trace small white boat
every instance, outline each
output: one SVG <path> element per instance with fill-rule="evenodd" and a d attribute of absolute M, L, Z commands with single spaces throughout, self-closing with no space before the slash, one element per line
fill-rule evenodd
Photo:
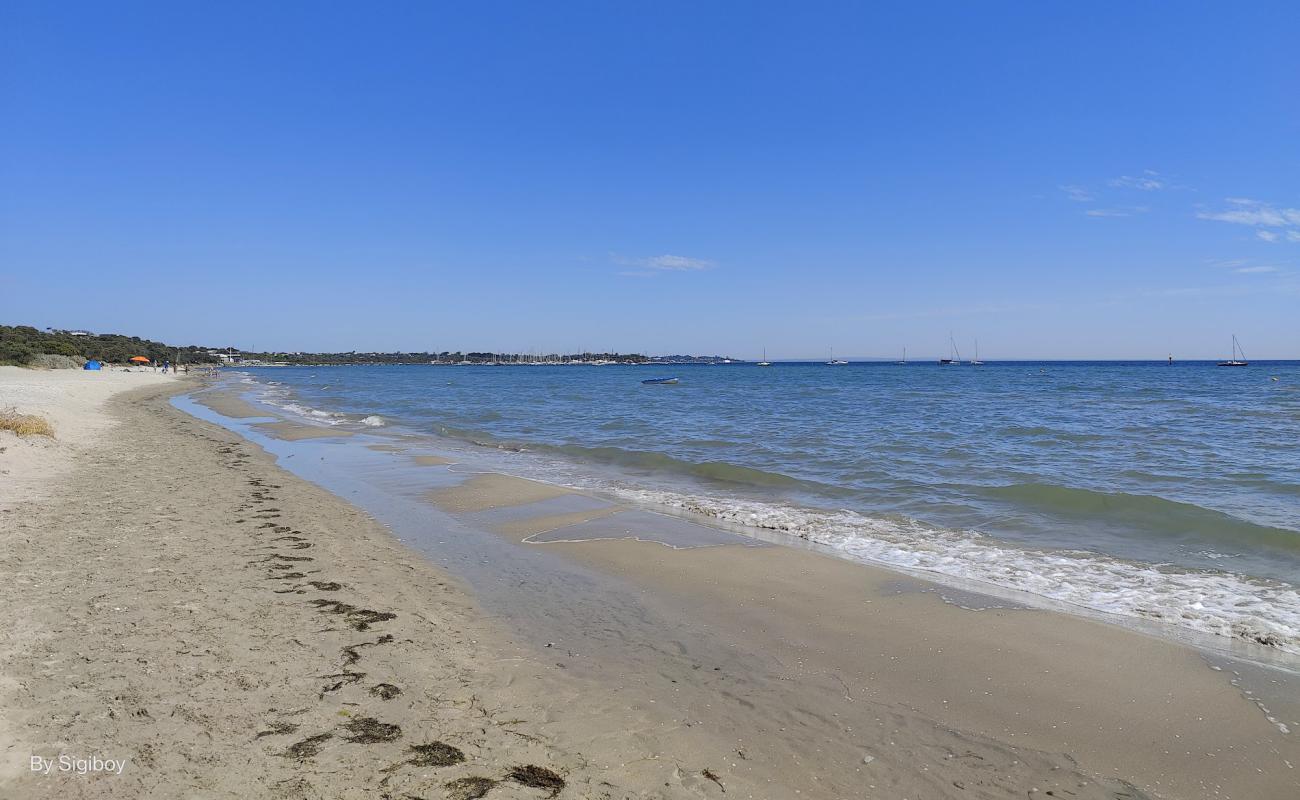
<path fill-rule="evenodd" d="M 849 363 L 847 361 L 834 358 L 833 353 L 833 348 L 831 347 L 830 352 L 831 359 L 824 363 L 833 366 L 846 365 Z"/>
<path fill-rule="evenodd" d="M 655 378 L 642 380 L 641 383 L 647 385 L 673 385 L 679 383 L 679 377 L 666 377 L 664 378 Z"/>
<path fill-rule="evenodd" d="M 975 343 L 975 349 L 974 358 L 968 363 L 975 366 L 983 365 L 985 363 L 979 359 L 978 345 L 978 341 L 976 338 Z"/>
<path fill-rule="evenodd" d="M 773 365 L 766 358 L 766 352 L 764 347 L 763 354 L 763 359 L 759 362 L 757 362 L 757 366 L 762 367 L 769 367 Z"/>

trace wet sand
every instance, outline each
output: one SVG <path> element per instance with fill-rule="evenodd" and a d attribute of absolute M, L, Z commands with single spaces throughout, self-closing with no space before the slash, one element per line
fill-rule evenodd
<path fill-rule="evenodd" d="M 412 457 L 412 461 L 417 464 L 423 466 L 439 466 L 454 463 L 452 460 L 441 456 L 431 455 L 417 455 Z"/>
<path fill-rule="evenodd" d="M 318 439 L 348 437 L 355 435 L 353 431 L 329 426 L 318 426 L 286 421 L 279 422 L 260 423 L 254 426 L 260 431 L 266 434 L 285 441 L 298 441 L 306 439 Z"/>
<path fill-rule="evenodd" d="M 1090 620 L 1010 604 L 804 550 L 740 545 L 659 547 L 652 535 L 617 536 L 620 508 L 611 504 L 555 514 L 555 501 L 538 502 L 539 489 L 504 476 L 492 481 L 496 509 L 511 509 L 510 519 L 492 528 L 629 582 L 650 610 L 641 629 L 620 631 L 628 640 L 670 639 L 689 662 L 710 651 L 745 655 L 743 691 L 714 689 L 660 651 L 632 646 L 602 649 L 600 658 L 631 674 L 672 674 L 678 707 L 730 712 L 720 720 L 700 720 L 748 755 L 733 770 L 752 771 L 750 759 L 813 771 L 830 796 L 862 789 L 861 779 L 904 791 L 888 773 L 901 769 L 926 778 L 926 797 L 958 791 L 1079 793 L 1088 779 L 1062 772 L 1065 764 L 1153 797 L 1283 798 L 1300 795 L 1300 745 L 1292 733 L 1300 702 L 1287 703 L 1286 710 L 1262 709 L 1251 694 L 1193 648 Z M 1300 684 L 1285 673 L 1270 670 L 1274 696 L 1300 698 Z M 465 512 L 456 489 L 437 492 L 447 510 Z M 1037 754 L 1059 753 L 1065 762 L 1034 765 L 1022 748 Z M 974 742 L 1008 748 L 996 766 Z M 812 741 L 818 743 L 813 765 L 791 756 Z M 933 724 L 965 742 L 937 746 Z M 581 651 L 591 644 L 580 639 L 560 644 Z M 594 525 L 607 527 L 610 536 L 583 530 Z M 661 517 L 665 531 L 684 523 Z"/>
<path fill-rule="evenodd" d="M 258 408 L 242 398 L 239 393 L 231 389 L 220 388 L 194 393 L 194 399 L 222 416 L 239 419 L 260 418 L 271 416 L 269 411 Z"/>
<path fill-rule="evenodd" d="M 554 485 L 498 474 L 482 474 L 473 476 L 456 486 L 431 490 L 428 494 L 429 501 L 447 511 L 457 513 L 479 512 L 507 506 L 516 506 L 571 494 L 570 490 Z"/>

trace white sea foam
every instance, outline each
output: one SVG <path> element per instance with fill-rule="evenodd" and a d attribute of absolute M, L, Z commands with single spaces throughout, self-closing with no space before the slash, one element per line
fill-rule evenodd
<path fill-rule="evenodd" d="M 355 421 L 355 417 L 342 413 L 313 408 L 295 400 L 295 393 L 278 381 L 261 382 L 251 377 L 244 377 L 241 381 L 262 387 L 256 398 L 262 403 L 305 418 L 316 424 L 341 425 Z M 361 424 L 370 427 L 379 427 L 387 424 L 381 416 L 369 415 L 360 420 Z"/>
<path fill-rule="evenodd" d="M 331 425 L 338 425 L 347 422 L 346 416 L 340 413 L 327 411 L 313 408 L 294 402 L 276 402 L 272 400 L 266 400 L 269 404 L 310 419 L 314 422 L 321 422 Z"/>
<path fill-rule="evenodd" d="M 663 506 L 696 513 L 730 523 L 778 531 L 839 550 L 852 559 L 959 578 L 1028 593 L 1082 609 L 1171 625 L 1197 632 L 1235 638 L 1300 655 L 1300 590 L 1286 584 L 1213 571 L 1197 571 L 1130 562 L 1084 552 L 1038 551 L 1018 548 L 975 532 L 937 529 L 909 520 L 874 518 L 847 511 L 825 512 L 742 500 L 708 497 L 641 489 L 615 488 L 616 495 L 641 504 Z"/>

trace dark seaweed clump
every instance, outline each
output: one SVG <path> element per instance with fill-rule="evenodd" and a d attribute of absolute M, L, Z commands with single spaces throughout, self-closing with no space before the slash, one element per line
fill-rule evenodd
<path fill-rule="evenodd" d="M 384 700 L 390 700 L 400 695 L 402 691 L 399 687 L 386 683 L 381 683 L 376 685 L 369 690 L 370 694 Z"/>
<path fill-rule="evenodd" d="M 513 768 L 507 777 L 512 780 L 525 786 L 551 791 L 550 797 L 556 797 L 566 784 L 563 778 L 555 772 L 549 769 L 534 765 L 526 765 Z"/>
<path fill-rule="evenodd" d="M 442 742 L 436 742 L 414 745 L 408 748 L 408 752 L 413 754 L 407 763 L 421 767 L 444 767 L 463 762 L 466 758 L 460 749 Z"/>
<path fill-rule="evenodd" d="M 322 612 L 343 615 L 351 627 L 359 631 L 367 630 L 372 623 L 391 620 L 396 618 L 396 614 L 389 612 L 382 612 L 369 609 L 363 609 L 340 601 L 324 599 L 315 599 L 310 602 Z"/>
<path fill-rule="evenodd" d="M 344 738 L 353 743 L 369 744 L 394 741 L 402 736 L 401 727 L 395 724 L 385 723 L 369 717 L 351 720 L 344 727 L 350 734 Z"/>
<path fill-rule="evenodd" d="M 299 761 L 309 759 L 318 754 L 324 742 L 333 738 L 333 733 L 323 733 L 302 740 L 290 746 L 284 755 Z"/>
<path fill-rule="evenodd" d="M 481 800 L 496 785 L 497 781 L 486 777 L 472 776 L 448 782 L 446 786 L 448 800 Z"/>

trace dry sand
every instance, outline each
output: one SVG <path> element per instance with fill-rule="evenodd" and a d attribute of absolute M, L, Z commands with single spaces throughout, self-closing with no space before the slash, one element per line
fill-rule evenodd
<path fill-rule="evenodd" d="M 83 408 L 53 457 L 66 462 L 59 481 L 31 480 L 28 499 L 5 503 L 0 518 L 0 603 L 12 620 L 0 634 L 0 796 L 28 798 L 471 798 L 595 798 L 1116 798 L 1161 797 L 1295 798 L 1296 745 L 1188 649 L 1042 611 L 961 611 L 891 574 L 784 548 L 717 547 L 679 551 L 629 540 L 540 545 L 626 579 L 673 628 L 634 622 L 599 634 L 636 645 L 627 659 L 589 657 L 560 646 L 537 651 L 479 610 L 457 581 L 404 548 L 368 515 L 282 470 L 253 443 L 169 407 L 172 386 L 156 384 Z M 481 474 L 455 503 L 470 512 L 558 496 L 557 488 Z M 30 757 L 124 758 L 123 774 L 32 773 Z"/>
<path fill-rule="evenodd" d="M 146 385 L 171 384 L 178 379 L 173 375 L 148 371 L 100 370 L 36 370 L 0 365 L 0 409 L 15 408 L 22 413 L 36 413 L 53 423 L 56 438 L 34 437 L 20 438 L 0 431 L 0 509 L 31 495 L 34 490 L 64 474 L 73 466 L 72 452 L 111 432 L 113 420 L 96 411 L 109 397 L 126 389 Z M 130 431 L 118 430 L 114 435 L 130 435 Z"/>
<path fill-rule="evenodd" d="M 0 602 L 12 619 L 1 634 L 0 796 L 31 798 L 229 798 L 474 797 L 475 787 L 491 786 L 493 798 L 538 798 L 552 795 L 562 774 L 568 796 L 634 797 L 603 789 L 582 756 L 553 746 L 537 726 L 546 715 L 528 700 L 540 691 L 529 674 L 538 669 L 477 617 L 465 595 L 443 574 L 405 551 L 380 527 L 344 502 L 279 470 L 255 445 L 170 408 L 166 386 L 125 394 L 85 414 L 104 417 L 88 427 L 130 429 L 132 436 L 103 436 L 72 452 L 75 463 L 61 481 L 43 484 L 38 499 L 9 506 L 0 520 Z M 60 756 L 126 760 L 122 774 L 33 773 L 30 756 Z"/>

